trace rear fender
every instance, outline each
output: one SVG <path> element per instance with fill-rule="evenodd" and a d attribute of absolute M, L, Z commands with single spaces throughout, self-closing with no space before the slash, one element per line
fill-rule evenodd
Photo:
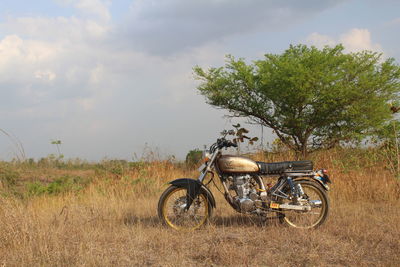
<path fill-rule="evenodd" d="M 299 181 L 303 180 L 316 182 L 321 185 L 324 190 L 329 191 L 330 188 L 329 187 L 322 179 L 317 179 L 320 177 L 301 177 L 293 179 L 295 181 Z"/>
<path fill-rule="evenodd" d="M 214 197 L 210 190 L 206 187 L 200 181 L 188 178 L 181 178 L 170 182 L 168 183 L 170 184 L 177 187 L 182 188 L 186 188 L 188 193 L 187 194 L 187 209 L 189 209 L 193 201 L 198 195 L 198 194 L 202 192 L 206 195 L 207 199 L 213 208 L 217 207 L 216 206 L 215 198 Z"/>

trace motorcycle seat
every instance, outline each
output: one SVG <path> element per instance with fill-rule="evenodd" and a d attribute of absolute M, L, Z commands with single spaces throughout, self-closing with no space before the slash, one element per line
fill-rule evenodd
<path fill-rule="evenodd" d="M 311 172 L 313 169 L 313 162 L 308 160 L 303 160 L 305 161 L 291 161 L 277 162 L 271 163 L 261 162 L 257 162 L 261 174 L 271 175 L 275 174 L 279 175 L 284 173 L 297 172 Z"/>

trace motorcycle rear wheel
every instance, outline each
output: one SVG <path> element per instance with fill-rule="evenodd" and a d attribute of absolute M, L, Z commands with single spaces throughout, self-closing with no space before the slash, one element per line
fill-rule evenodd
<path fill-rule="evenodd" d="M 158 216 L 163 223 L 177 230 L 191 231 L 199 228 L 206 223 L 212 214 L 212 207 L 210 202 L 209 202 L 206 194 L 202 192 L 196 197 L 188 210 L 186 210 L 186 200 L 187 190 L 188 189 L 174 186 L 169 186 L 164 192 L 159 199 L 158 208 Z"/>
<path fill-rule="evenodd" d="M 297 228 L 306 229 L 316 228 L 325 222 L 329 212 L 329 200 L 325 191 L 320 185 L 314 182 L 305 180 L 301 180 L 299 181 L 295 181 L 295 184 L 300 184 L 304 192 L 303 196 L 301 196 L 301 200 L 307 200 L 307 202 L 314 201 L 319 201 L 322 203 L 316 207 L 312 207 L 311 211 L 284 211 L 279 218 L 281 222 L 289 226 Z"/>

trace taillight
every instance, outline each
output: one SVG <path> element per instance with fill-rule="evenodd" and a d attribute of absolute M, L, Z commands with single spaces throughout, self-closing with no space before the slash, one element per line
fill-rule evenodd
<path fill-rule="evenodd" d="M 329 178 L 328 171 L 325 169 L 321 169 L 321 172 L 323 177 L 327 183 L 331 183 L 331 180 Z"/>

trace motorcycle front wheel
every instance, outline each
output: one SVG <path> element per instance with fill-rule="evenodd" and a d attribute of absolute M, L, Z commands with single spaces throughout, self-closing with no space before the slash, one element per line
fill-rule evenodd
<path fill-rule="evenodd" d="M 328 215 L 329 207 L 329 200 L 325 191 L 320 185 L 314 182 L 305 180 L 301 180 L 299 181 L 295 181 L 295 184 L 300 184 L 304 194 L 297 200 L 306 205 L 311 205 L 311 211 L 286 211 L 282 213 L 280 217 L 280 221 L 285 224 L 292 227 L 305 229 L 309 229 L 317 227 L 324 223 Z"/>
<path fill-rule="evenodd" d="M 187 191 L 188 189 L 174 186 L 170 186 L 164 191 L 159 200 L 158 207 L 158 216 L 163 223 L 177 230 L 191 231 L 197 229 L 206 223 L 212 214 L 212 207 L 210 202 L 209 202 L 206 194 L 202 192 L 194 199 L 189 209 L 186 209 Z"/>

